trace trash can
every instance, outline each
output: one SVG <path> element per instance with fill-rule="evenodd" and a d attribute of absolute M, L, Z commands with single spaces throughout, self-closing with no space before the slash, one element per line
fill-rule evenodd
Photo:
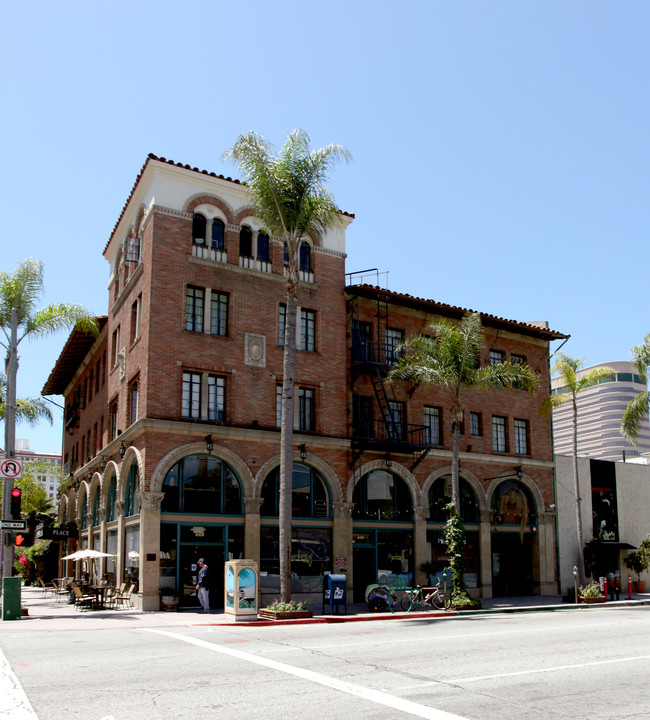
<path fill-rule="evenodd" d="M 338 615 L 338 608 L 344 605 L 344 613 L 347 614 L 347 576 L 340 574 L 329 574 L 324 577 L 323 596 L 323 605 L 322 612 L 325 613 L 325 606 L 329 603 L 329 614 L 333 614 L 335 606 Z"/>
<path fill-rule="evenodd" d="M 21 577 L 3 577 L 2 610 L 2 620 L 19 620 L 21 617 Z"/>

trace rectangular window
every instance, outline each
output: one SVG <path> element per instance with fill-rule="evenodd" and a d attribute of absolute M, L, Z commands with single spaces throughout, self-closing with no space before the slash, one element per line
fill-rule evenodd
<path fill-rule="evenodd" d="M 312 431 L 315 429 L 314 422 L 314 390 L 309 388 L 301 388 L 298 389 L 299 416 L 298 421 L 298 429 L 302 431 Z"/>
<path fill-rule="evenodd" d="M 101 362 L 101 386 L 103 387 L 105 383 L 106 369 L 106 351 L 104 351 L 102 355 Z"/>
<path fill-rule="evenodd" d="M 402 330 L 387 328 L 385 334 L 385 349 L 386 363 L 389 364 L 393 363 L 398 359 L 399 355 L 397 348 L 403 341 L 403 332 Z"/>
<path fill-rule="evenodd" d="M 88 384 L 88 401 L 89 403 L 92 399 L 93 390 L 94 382 L 94 371 L 91 367 L 90 374 Z"/>
<path fill-rule="evenodd" d="M 489 349 L 488 363 L 492 365 L 504 362 L 505 358 L 505 353 L 499 350 Z"/>
<path fill-rule="evenodd" d="M 441 420 L 441 409 L 438 407 L 424 407 L 425 442 L 430 445 L 442 445 Z"/>
<path fill-rule="evenodd" d="M 138 379 L 132 381 L 129 387 L 129 418 L 130 424 L 134 424 L 138 418 Z"/>
<path fill-rule="evenodd" d="M 282 407 L 282 393 L 283 387 L 280 383 L 276 387 L 276 427 L 281 427 Z"/>
<path fill-rule="evenodd" d="M 212 375 L 208 375 L 208 420 L 222 423 L 225 419 L 225 378 Z"/>
<path fill-rule="evenodd" d="M 279 307 L 278 330 L 278 345 L 283 347 L 285 342 L 286 316 L 286 311 L 287 309 L 285 304 L 280 304 Z"/>
<path fill-rule="evenodd" d="M 140 322 L 141 300 L 141 295 L 136 299 L 131 306 L 130 329 L 130 342 L 131 344 L 140 336 Z"/>
<path fill-rule="evenodd" d="M 481 414 L 477 412 L 470 412 L 470 434 L 473 436 L 482 436 L 482 421 Z"/>
<path fill-rule="evenodd" d="M 405 413 L 405 405 L 403 402 L 389 401 L 388 405 L 390 409 L 394 426 L 393 430 L 398 440 L 404 441 L 406 438 Z M 393 433 L 389 427 L 389 429 L 389 435 Z"/>
<path fill-rule="evenodd" d="M 506 452 L 506 417 L 493 416 L 492 421 L 492 432 L 493 452 Z"/>
<path fill-rule="evenodd" d="M 528 454 L 528 420 L 516 419 L 514 421 L 514 436 L 515 454 L 525 455 Z"/>
<path fill-rule="evenodd" d="M 193 372 L 183 372 L 182 399 L 182 416 L 187 418 L 196 419 L 200 419 L 201 395 L 201 374 Z"/>
<path fill-rule="evenodd" d="M 117 428 L 118 412 L 118 403 L 116 399 L 110 406 L 111 437 L 111 441 L 117 437 L 117 433 L 118 427 Z"/>
<path fill-rule="evenodd" d="M 353 430 L 356 437 L 369 438 L 374 438 L 373 413 L 373 401 L 372 397 L 355 395 L 353 399 Z"/>
<path fill-rule="evenodd" d="M 511 361 L 513 364 L 524 365 L 526 364 L 526 357 L 521 355 L 515 354 L 511 354 Z M 522 383 L 519 381 L 515 381 L 513 384 L 513 389 L 523 389 Z"/>
<path fill-rule="evenodd" d="M 214 335 L 227 336 L 228 306 L 228 294 L 212 291 L 211 298 L 210 332 Z"/>
<path fill-rule="evenodd" d="M 370 323 L 358 321 L 353 321 L 352 326 L 352 341 L 353 359 L 363 363 L 374 358 L 372 356 L 371 335 L 371 327 Z"/>
<path fill-rule="evenodd" d="M 300 342 L 299 349 L 310 352 L 315 352 L 315 321 L 316 313 L 311 310 L 301 309 L 301 323 Z"/>
<path fill-rule="evenodd" d="M 203 332 L 204 301 L 205 289 L 188 285 L 186 291 L 186 312 L 185 329 L 197 332 Z"/>
<path fill-rule="evenodd" d="M 101 364 L 101 356 L 96 365 L 95 384 L 95 393 L 96 395 L 99 391 L 100 386 Z"/>
<path fill-rule="evenodd" d="M 114 330 L 112 335 L 111 352 L 111 367 L 115 367 L 117 363 L 118 359 L 120 340 L 120 327 L 119 324 L 115 330 Z"/>
<path fill-rule="evenodd" d="M 99 434 L 98 443 L 98 449 L 101 450 L 104 446 L 104 418 L 103 414 L 100 418 Z"/>

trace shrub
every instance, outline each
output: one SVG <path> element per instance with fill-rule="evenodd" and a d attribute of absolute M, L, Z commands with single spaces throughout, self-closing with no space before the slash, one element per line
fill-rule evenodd
<path fill-rule="evenodd" d="M 281 612 L 303 611 L 307 609 L 309 603 L 302 601 L 297 601 L 291 600 L 287 602 L 279 601 L 275 600 L 266 607 L 265 609 Z"/>

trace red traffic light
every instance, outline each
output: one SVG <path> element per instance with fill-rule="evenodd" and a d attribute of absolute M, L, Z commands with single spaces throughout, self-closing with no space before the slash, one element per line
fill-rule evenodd
<path fill-rule="evenodd" d="M 34 543 L 34 538 L 32 533 L 26 532 L 17 532 L 14 536 L 14 545 L 17 547 L 31 547 Z"/>
<path fill-rule="evenodd" d="M 11 494 L 10 511 L 12 519 L 20 519 L 21 511 L 21 489 L 16 487 L 12 489 Z"/>

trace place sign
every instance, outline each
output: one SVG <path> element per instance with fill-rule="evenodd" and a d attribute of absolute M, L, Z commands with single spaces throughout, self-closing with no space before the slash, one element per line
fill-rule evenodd
<path fill-rule="evenodd" d="M 0 520 L 0 530 L 9 530 L 24 531 L 27 529 L 26 520 Z"/>

